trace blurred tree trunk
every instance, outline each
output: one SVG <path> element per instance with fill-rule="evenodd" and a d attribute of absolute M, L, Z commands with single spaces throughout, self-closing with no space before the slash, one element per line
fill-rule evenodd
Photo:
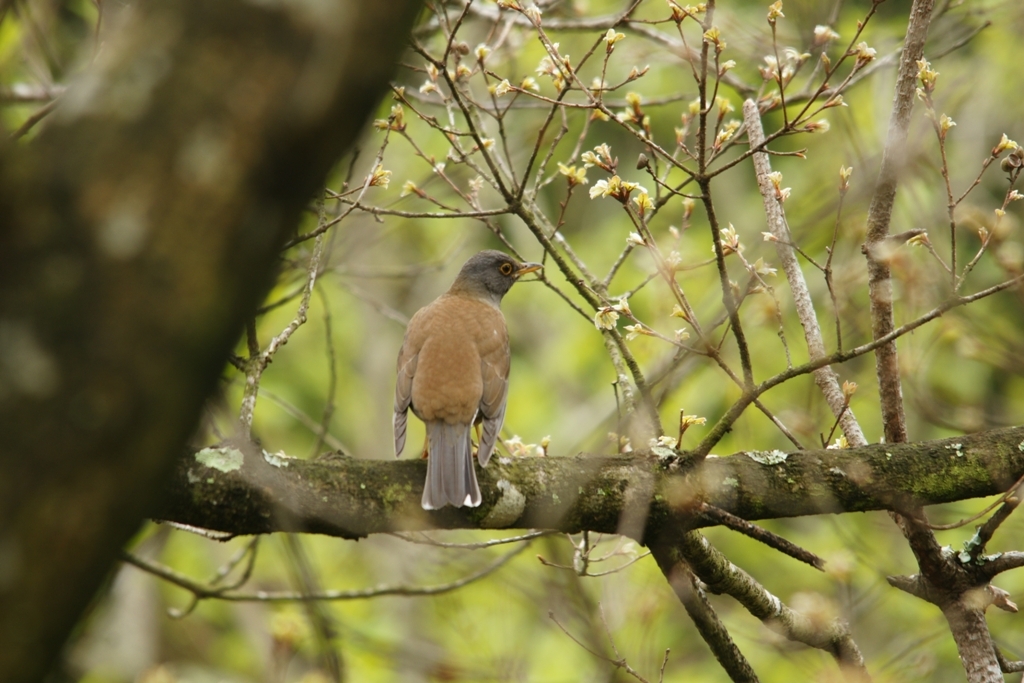
<path fill-rule="evenodd" d="M 152 510 L 244 323 L 271 284 L 278 251 L 335 159 L 352 142 L 383 93 L 418 3 L 261 3 L 173 0 L 125 9 L 86 75 L 65 94 L 47 129 L 29 146 L 7 146 L 0 157 L 0 429 L 4 442 L 0 465 L 0 678 L 9 683 L 39 680 L 57 660 L 64 642 L 108 573 L 115 554 Z"/>

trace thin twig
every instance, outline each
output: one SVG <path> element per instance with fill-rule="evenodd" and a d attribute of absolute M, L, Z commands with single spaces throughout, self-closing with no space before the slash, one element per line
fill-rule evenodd
<path fill-rule="evenodd" d="M 565 634 L 574 642 L 591 655 L 608 663 L 624 671 L 642 683 L 648 683 L 650 682 L 629 665 L 625 658 L 620 657 L 616 650 L 616 659 L 608 657 L 593 650 L 578 639 L 558 620 L 553 611 L 549 611 L 548 616 L 556 625 Z M 614 641 L 612 641 L 613 647 L 614 650 Z"/>
<path fill-rule="evenodd" d="M 36 111 L 25 120 L 10 136 L 12 140 L 17 140 L 21 138 L 25 135 L 43 119 L 57 108 L 61 100 L 57 98 L 52 100 Z"/>
<path fill-rule="evenodd" d="M 990 541 L 1001 524 L 1006 521 L 1013 512 L 1019 505 L 1021 501 L 1019 497 L 1011 497 L 1006 499 L 993 516 L 988 519 L 978 530 L 975 536 L 970 542 L 972 546 L 970 553 L 972 559 L 976 560 L 982 555 L 989 541 Z"/>
<path fill-rule="evenodd" d="M 807 564 L 819 570 L 824 571 L 825 560 L 813 553 L 770 531 L 719 508 L 703 502 L 699 509 L 700 514 L 710 521 L 722 525 L 756 540 L 782 553 Z"/>
<path fill-rule="evenodd" d="M 335 407 L 335 399 L 337 384 L 337 364 L 333 338 L 333 326 L 329 302 L 323 288 L 317 290 L 320 296 L 323 307 L 323 315 L 325 334 L 325 346 L 328 368 L 328 384 L 325 403 L 317 435 L 317 440 L 313 450 L 313 457 L 319 455 L 328 434 Z"/>
<path fill-rule="evenodd" d="M 398 585 L 352 590 L 328 590 L 311 593 L 291 591 L 262 591 L 247 593 L 215 588 L 200 583 L 164 565 L 144 559 L 126 552 L 120 554 L 121 560 L 190 592 L 198 599 L 215 599 L 233 602 L 273 602 L 332 601 L 365 599 L 386 595 L 411 596 L 431 596 L 453 591 L 488 576 L 502 567 L 530 546 L 527 542 L 477 571 L 458 580 L 431 586 L 414 586 Z"/>
<path fill-rule="evenodd" d="M 474 543 L 455 543 L 438 541 L 421 532 L 415 532 L 419 537 L 398 532 L 390 532 L 389 535 L 399 538 L 407 542 L 444 548 L 452 548 L 472 550 L 482 549 L 522 541 L 526 541 L 545 536 L 557 534 L 556 531 L 543 530 L 541 531 L 532 531 L 528 533 L 507 538 L 497 539 Z"/>
<path fill-rule="evenodd" d="M 309 430 L 312 434 L 317 435 L 323 434 L 323 442 L 333 450 L 344 453 L 353 453 L 340 439 L 328 431 L 322 433 L 322 423 L 318 421 L 292 403 L 273 392 L 265 389 L 260 389 L 260 396 L 275 404 Z"/>
<path fill-rule="evenodd" d="M 251 428 L 259 392 L 259 387 L 262 374 L 272 361 L 278 350 L 286 344 L 297 329 L 306 323 L 309 304 L 319 271 L 324 245 L 323 232 L 320 232 L 315 239 L 313 251 L 308 264 L 306 282 L 295 317 L 281 332 L 271 339 L 266 348 L 261 351 L 255 333 L 255 322 L 250 319 L 247 331 L 247 338 L 249 349 L 249 356 L 244 362 L 246 381 L 240 408 L 239 421 L 244 436 L 248 437 Z M 318 222 L 321 226 L 326 223 L 322 194 L 317 202 Z"/>
<path fill-rule="evenodd" d="M 962 519 L 957 522 L 943 525 L 936 525 L 928 523 L 924 520 L 917 520 L 920 522 L 926 524 L 933 530 L 950 530 L 962 527 L 979 519 L 990 512 L 998 506 L 1010 500 L 1016 494 L 1017 490 L 1024 482 L 1024 476 L 1022 476 L 1003 494 L 999 498 L 979 512 L 967 518 Z"/>
<path fill-rule="evenodd" d="M 754 153 L 753 160 L 759 189 L 763 200 L 769 229 L 776 239 L 776 249 L 792 293 L 795 307 L 803 329 L 809 356 L 813 361 L 826 355 L 825 347 L 817 317 L 806 281 L 792 248 L 788 246 L 792 242 L 781 201 L 769 176 L 772 170 L 767 153 Z M 867 441 L 845 397 L 834 369 L 826 366 L 813 371 L 815 382 L 825 398 L 833 414 L 841 425 L 848 442 L 853 446 L 865 445 Z M 756 103 L 748 99 L 743 104 L 743 113 L 751 146 L 755 147 L 763 141 L 764 135 Z"/>
<path fill-rule="evenodd" d="M 338 638 L 337 617 L 320 601 L 307 601 L 301 603 L 312 629 L 320 667 L 329 672 L 329 680 L 341 683 L 344 679 L 344 663 Z M 303 594 L 316 594 L 321 592 L 319 588 L 319 578 L 312 565 L 299 534 L 290 533 L 282 534 L 288 560 L 287 565 L 293 584 L 297 584 Z"/>

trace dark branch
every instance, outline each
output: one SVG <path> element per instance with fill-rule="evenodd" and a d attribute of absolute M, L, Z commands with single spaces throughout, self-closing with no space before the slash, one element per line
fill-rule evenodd
<path fill-rule="evenodd" d="M 182 457 L 168 487 L 166 504 L 152 514 L 162 519 L 239 535 L 301 530 L 350 538 L 388 531 L 434 528 L 520 528 L 621 533 L 641 540 L 655 529 L 674 527 L 695 528 L 715 524 L 697 513 L 702 502 L 748 520 L 885 509 L 897 510 L 1002 493 L 1024 473 L 1024 426 L 950 439 L 904 444 L 877 444 L 854 449 L 739 454 L 729 457 L 710 457 L 696 467 L 683 453 L 669 458 L 641 452 L 626 456 L 580 455 L 569 457 L 499 459 L 479 472 L 485 502 L 478 508 L 450 508 L 428 513 L 418 506 L 426 465 L 421 459 L 390 462 L 332 456 L 310 461 L 268 455 L 254 446 L 230 452 L 207 451 Z"/>

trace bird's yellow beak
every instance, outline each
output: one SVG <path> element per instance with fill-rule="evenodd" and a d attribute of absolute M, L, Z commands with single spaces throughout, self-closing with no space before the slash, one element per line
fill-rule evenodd
<path fill-rule="evenodd" d="M 538 263 L 533 263 L 529 262 L 521 264 L 520 268 L 515 272 L 515 277 L 518 278 L 525 274 L 537 271 L 543 269 L 542 265 Z"/>

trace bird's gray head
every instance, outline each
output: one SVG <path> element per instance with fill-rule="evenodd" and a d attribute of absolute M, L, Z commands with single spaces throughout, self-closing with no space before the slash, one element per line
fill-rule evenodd
<path fill-rule="evenodd" d="M 535 263 L 520 263 L 513 258 L 502 252 L 494 250 L 485 250 L 473 256 L 465 263 L 450 290 L 452 292 L 467 293 L 484 298 L 497 305 L 512 286 L 523 274 L 538 270 L 543 266 Z"/>

